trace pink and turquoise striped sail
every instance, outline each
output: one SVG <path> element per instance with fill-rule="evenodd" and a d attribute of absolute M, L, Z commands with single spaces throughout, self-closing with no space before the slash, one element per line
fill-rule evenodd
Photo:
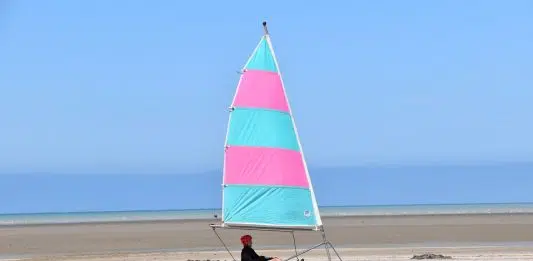
<path fill-rule="evenodd" d="M 320 216 L 295 126 L 269 36 L 267 33 L 261 39 L 245 66 L 231 107 L 224 161 L 223 196 L 223 209 L 222 218 L 225 225 L 281 227 L 291 228 L 295 227 L 315 229 L 322 225 Z"/>

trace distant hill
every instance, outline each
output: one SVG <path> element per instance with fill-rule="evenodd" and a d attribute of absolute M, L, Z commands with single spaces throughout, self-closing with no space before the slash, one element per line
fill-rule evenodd
<path fill-rule="evenodd" d="M 533 183 L 533 163 L 507 163 L 488 165 L 447 165 L 407 166 L 310 167 L 313 185 L 320 205 L 370 205 L 395 204 L 458 203 L 533 202 L 531 187 Z M 144 174 L 140 175 L 122 174 L 107 175 L 103 174 L 0 174 L 0 197 L 3 202 L 0 206 L 0 213 L 15 212 L 83 211 L 102 210 L 167 209 L 219 208 L 221 199 L 221 171 L 209 171 L 204 173 L 188 174 Z"/>

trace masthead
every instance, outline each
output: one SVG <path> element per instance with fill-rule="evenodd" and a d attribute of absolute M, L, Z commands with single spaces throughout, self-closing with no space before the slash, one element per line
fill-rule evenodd
<path fill-rule="evenodd" d="M 265 21 L 262 22 L 262 23 L 265 34 L 266 35 L 268 35 L 269 34 L 267 26 L 267 22 Z"/>

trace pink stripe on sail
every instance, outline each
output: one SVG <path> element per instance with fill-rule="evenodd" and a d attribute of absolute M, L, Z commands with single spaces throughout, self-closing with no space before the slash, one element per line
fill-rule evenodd
<path fill-rule="evenodd" d="M 273 185 L 294 186 L 309 188 L 309 184 L 307 178 L 301 155 L 299 151 L 275 148 L 257 147 L 229 146 L 225 155 L 225 173 L 224 184 L 231 184 Z"/>
<path fill-rule="evenodd" d="M 288 105 L 282 85 L 279 73 L 259 70 L 246 70 L 243 74 L 233 106 L 236 107 L 243 107 L 264 108 L 277 110 L 287 112 L 289 111 Z"/>

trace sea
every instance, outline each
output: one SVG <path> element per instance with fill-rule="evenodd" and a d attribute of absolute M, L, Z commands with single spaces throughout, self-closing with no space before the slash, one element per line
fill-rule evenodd
<path fill-rule="evenodd" d="M 125 211 L 85 212 L 41 213 L 0 214 L 0 226 L 21 225 L 54 224 L 83 223 L 109 222 L 142 221 L 181 220 L 188 220 L 192 219 L 199 220 L 213 220 L 216 216 L 220 217 L 221 209 L 190 209 L 186 210 L 159 210 Z M 510 214 L 533 213 L 533 203 L 499 203 L 497 204 L 444 204 L 422 205 L 389 205 L 367 206 L 338 206 L 320 207 L 320 213 L 322 217 L 361 216 L 368 216 L 377 215 L 381 216 L 394 215 L 432 215 L 455 214 Z"/>

